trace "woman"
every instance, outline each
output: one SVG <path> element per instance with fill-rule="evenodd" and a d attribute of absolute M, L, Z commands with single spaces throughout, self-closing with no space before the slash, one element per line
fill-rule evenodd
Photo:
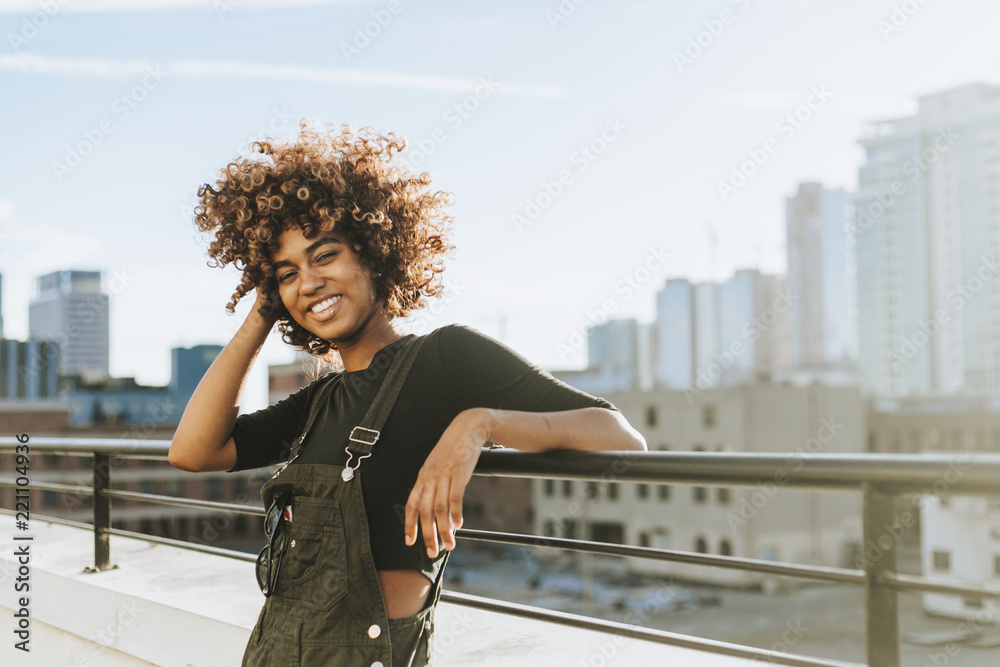
<path fill-rule="evenodd" d="M 199 189 L 198 228 L 215 234 L 208 253 L 218 265 L 235 264 L 243 276 L 226 310 L 255 288 L 258 303 L 197 386 L 170 445 L 169 463 L 187 471 L 233 471 L 287 463 L 264 487 L 268 544 L 258 564 L 258 580 L 267 597 L 244 657 L 244 665 L 424 665 L 430 658 L 429 641 L 443 568 L 463 520 L 462 498 L 483 446 L 488 442 L 532 452 L 560 448 L 587 450 L 644 450 L 645 441 L 611 404 L 565 385 L 496 341 L 464 326 L 446 326 L 421 337 L 400 334 L 398 321 L 439 293 L 451 217 L 444 214 L 445 193 L 427 191 L 430 176 L 401 170 L 391 158 L 406 145 L 391 134 L 328 132 L 302 122 L 296 144 L 267 140 L 253 145 L 263 160 L 237 159 L 223 170 L 216 184 Z M 253 362 L 275 322 L 287 343 L 340 367 L 271 407 L 237 417 L 241 390 Z M 409 355 L 413 362 L 376 440 L 353 438 L 397 359 Z M 354 456 L 361 440 L 366 453 Z"/>

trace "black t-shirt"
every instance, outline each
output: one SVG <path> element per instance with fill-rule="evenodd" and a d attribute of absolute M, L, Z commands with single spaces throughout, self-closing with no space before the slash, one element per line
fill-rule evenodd
<path fill-rule="evenodd" d="M 433 580 L 442 551 L 435 560 L 427 557 L 421 532 L 414 546 L 404 545 L 404 507 L 424 461 L 454 417 L 467 408 L 478 407 L 536 412 L 560 411 L 590 407 L 617 410 L 611 403 L 576 389 L 556 379 L 503 344 L 471 328 L 452 324 L 427 334 L 369 458 L 361 463 L 362 490 L 376 569 L 417 569 Z M 378 351 L 367 369 L 344 373 L 305 439 L 302 452 L 292 465 L 310 463 L 345 466 L 347 437 L 354 426 L 358 426 L 377 393 L 400 339 Z M 233 435 L 238 456 L 234 471 L 274 465 L 287 459 L 291 444 L 301 433 L 318 380 L 271 406 L 236 418 Z"/>

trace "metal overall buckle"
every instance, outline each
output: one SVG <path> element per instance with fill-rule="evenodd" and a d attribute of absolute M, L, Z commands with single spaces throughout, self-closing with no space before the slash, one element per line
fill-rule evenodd
<path fill-rule="evenodd" d="M 354 442 L 371 447 L 378 441 L 380 435 L 380 431 L 359 426 L 355 426 L 349 436 L 349 441 Z M 341 475 L 344 482 L 346 482 L 352 479 L 362 460 L 371 456 L 370 452 L 359 457 L 355 462 L 353 468 L 350 464 L 354 454 L 349 445 L 344 449 L 348 456 L 347 461 Z"/>

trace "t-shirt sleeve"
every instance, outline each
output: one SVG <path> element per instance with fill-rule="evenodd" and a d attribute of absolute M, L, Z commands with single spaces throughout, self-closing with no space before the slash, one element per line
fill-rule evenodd
<path fill-rule="evenodd" d="M 310 384 L 272 405 L 257 411 L 240 415 L 236 419 L 232 435 L 237 453 L 237 463 L 229 472 L 270 466 L 287 460 L 293 442 L 300 434 L 306 407 L 314 384 Z"/>
<path fill-rule="evenodd" d="M 554 377 L 507 346 L 476 330 L 462 325 L 448 325 L 440 330 L 439 341 L 443 372 L 454 400 L 464 408 L 479 407 L 537 412 L 551 412 L 593 407 L 617 410 L 610 402 L 577 389 Z"/>

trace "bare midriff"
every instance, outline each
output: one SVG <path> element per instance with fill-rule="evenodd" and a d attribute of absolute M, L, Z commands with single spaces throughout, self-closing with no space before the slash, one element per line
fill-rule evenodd
<path fill-rule="evenodd" d="M 388 618 L 400 618 L 414 615 L 422 610 L 427 599 L 432 583 L 424 574 L 416 570 L 379 570 L 377 572 L 387 613 Z"/>

